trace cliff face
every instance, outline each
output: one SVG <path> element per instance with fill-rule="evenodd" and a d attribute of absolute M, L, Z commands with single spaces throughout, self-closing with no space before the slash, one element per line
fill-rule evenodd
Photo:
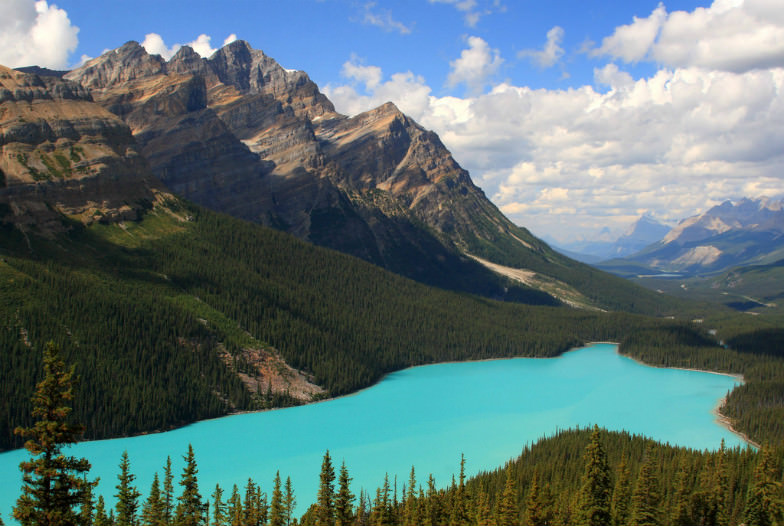
<path fill-rule="evenodd" d="M 390 103 L 350 119 L 336 113 L 333 106 L 304 72 L 286 70 L 269 57 L 241 41 L 232 42 L 205 60 L 186 45 L 167 63 L 132 41 L 65 75 L 87 89 L 96 102 L 126 121 L 153 173 L 173 191 L 209 208 L 287 231 L 312 242 L 347 252 L 427 283 L 495 295 L 504 294 L 496 277 L 461 252 L 467 247 L 465 233 L 477 234 L 477 214 L 503 218 L 454 160 L 435 134 L 424 130 Z"/>
<path fill-rule="evenodd" d="M 155 199 L 161 183 L 156 183 L 138 150 L 133 136 L 127 125 L 115 115 L 93 102 L 87 89 L 79 84 L 54 77 L 23 73 L 0 66 L 0 221 L 15 224 L 21 229 L 34 228 L 46 233 L 64 230 L 63 216 L 89 223 L 95 220 L 108 221 L 134 218 Z"/>

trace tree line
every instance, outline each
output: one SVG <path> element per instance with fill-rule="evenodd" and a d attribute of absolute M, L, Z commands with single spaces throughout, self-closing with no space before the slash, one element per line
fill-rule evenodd
<path fill-rule="evenodd" d="M 690 322 L 619 313 L 591 312 L 568 308 L 506 303 L 427 287 L 348 256 L 299 241 L 288 235 L 174 201 L 165 211 L 155 207 L 140 222 L 117 225 L 76 226 L 50 239 L 0 226 L 0 371 L 0 396 L 9 403 L 0 405 L 0 450 L 20 447 L 22 442 L 12 429 L 31 425 L 30 400 L 41 367 L 40 355 L 29 350 L 55 340 L 68 361 L 76 364 L 82 376 L 74 412 L 87 426 L 85 438 L 106 438 L 169 429 L 193 421 L 234 412 L 294 403 L 290 396 L 251 392 L 238 376 L 254 369 L 243 357 L 243 348 L 267 349 L 278 354 L 334 396 L 365 388 L 392 371 L 435 362 L 520 356 L 551 357 L 590 341 L 620 341 L 622 352 L 650 364 L 689 367 L 744 374 L 745 384 L 730 394 L 725 411 L 737 428 L 759 442 L 784 438 L 784 359 L 774 353 L 733 351 L 720 347 L 712 336 Z M 735 328 L 728 345 L 752 349 L 772 336 L 767 332 L 749 341 L 743 327 Z"/>
<path fill-rule="evenodd" d="M 322 460 L 317 498 L 298 519 L 295 515 L 296 498 L 289 478 L 284 484 L 278 471 L 269 494 L 250 478 L 242 491 L 235 483 L 229 495 L 217 484 L 209 498 L 202 495 L 198 482 L 198 469 L 193 448 L 189 445 L 176 493 L 170 458 L 165 463 L 162 482 L 156 473 L 146 499 L 136 487 L 127 452 L 120 459 L 114 506 L 108 508 L 102 496 L 92 496 L 98 481 L 88 480 L 89 460 L 64 456 L 62 449 L 77 440 L 84 426 L 72 423 L 74 369 L 66 367 L 54 343 L 47 345 L 43 359 L 45 373 L 32 398 L 34 425 L 15 431 L 28 439 L 25 445 L 32 457 L 20 465 L 23 476 L 22 492 L 12 513 L 23 526 L 349 526 L 465 526 L 469 525 L 682 526 L 713 525 L 772 526 L 784 522 L 783 447 L 721 449 L 702 452 L 660 444 L 625 433 L 608 433 L 597 428 L 565 431 L 524 449 L 520 457 L 495 471 L 466 480 L 464 457 L 460 461 L 458 478 L 439 490 L 431 474 L 424 485 L 417 481 L 414 467 L 399 494 L 387 475 L 373 496 L 362 489 L 355 495 L 345 462 L 337 474 L 328 450 Z"/>

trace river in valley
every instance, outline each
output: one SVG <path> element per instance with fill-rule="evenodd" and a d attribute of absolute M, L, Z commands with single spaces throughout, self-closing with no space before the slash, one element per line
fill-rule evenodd
<path fill-rule="evenodd" d="M 615 344 L 596 344 L 550 359 L 523 358 L 423 366 L 392 373 L 376 385 L 350 396 L 294 408 L 230 416 L 194 424 L 169 432 L 135 437 L 82 443 L 66 449 L 67 454 L 88 458 L 92 464 L 91 478 L 100 477 L 98 492 L 113 505 L 122 451 L 127 451 L 137 487 L 145 499 L 155 472 L 161 476 L 167 456 L 172 456 L 176 491 L 188 443 L 193 445 L 199 470 L 198 479 L 202 497 L 210 495 L 218 482 L 224 489 L 224 501 L 230 494 L 233 483 L 242 488 L 251 476 L 269 496 L 276 471 L 291 477 L 300 514 L 315 500 L 322 457 L 328 449 L 337 470 L 344 461 L 353 479 L 352 491 L 357 494 L 362 487 L 374 496 L 386 473 L 401 486 L 414 465 L 420 484 L 432 473 L 438 485 L 447 485 L 458 471 L 461 454 L 465 454 L 467 475 L 496 468 L 520 454 L 522 447 L 561 429 L 597 425 L 613 430 L 625 430 L 664 442 L 700 449 L 717 449 L 723 439 L 729 448 L 746 443 L 717 422 L 713 409 L 739 381 L 734 377 L 703 372 L 647 367 L 618 354 Z M 17 465 L 30 455 L 23 449 L 0 454 L 0 515 L 10 525 L 11 509 L 21 490 L 21 476 Z"/>

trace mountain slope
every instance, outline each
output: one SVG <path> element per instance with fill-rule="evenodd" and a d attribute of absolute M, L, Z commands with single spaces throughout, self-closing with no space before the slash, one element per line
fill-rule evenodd
<path fill-rule="evenodd" d="M 141 46 L 132 42 L 91 61 L 65 77 L 82 84 L 98 102 L 129 124 L 152 170 L 173 191 L 210 208 L 292 233 L 303 239 L 346 252 L 427 284 L 500 298 L 552 304 L 553 300 L 518 280 L 517 285 L 486 268 L 471 256 L 538 275 L 538 282 L 559 282 L 583 298 L 582 305 L 596 308 L 668 313 L 673 307 L 660 297 L 562 257 L 528 232 L 506 219 L 455 161 L 434 132 L 427 131 L 390 104 L 350 118 L 338 114 L 305 73 L 286 70 L 264 54 L 237 40 L 205 60 L 185 46 L 169 61 L 147 54 Z"/>
<path fill-rule="evenodd" d="M 621 260 L 609 262 L 600 266 L 609 270 L 622 268 L 624 264 L 638 265 L 661 272 L 674 272 L 685 275 L 706 275 L 715 274 L 735 267 L 773 263 L 784 256 L 784 202 L 765 199 L 743 199 L 735 203 L 728 201 L 709 210 L 703 214 L 685 220 L 673 229 L 659 242 L 638 253 Z"/>
<path fill-rule="evenodd" d="M 64 230 L 61 213 L 76 217 L 87 223 L 97 220 L 108 221 L 135 218 L 145 207 L 149 207 L 162 191 L 162 184 L 153 178 L 145 161 L 140 154 L 130 130 L 121 120 L 92 101 L 88 92 L 81 85 L 51 77 L 40 77 L 0 67 L 0 218 L 17 225 L 24 231 L 31 229 L 49 233 Z"/>

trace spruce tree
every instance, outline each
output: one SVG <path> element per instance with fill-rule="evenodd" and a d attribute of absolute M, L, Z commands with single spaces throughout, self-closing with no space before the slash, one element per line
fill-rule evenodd
<path fill-rule="evenodd" d="M 520 523 L 520 515 L 517 504 L 517 490 L 515 482 L 513 478 L 511 464 L 508 464 L 506 471 L 506 482 L 501 497 L 498 502 L 496 513 L 498 526 L 518 526 Z"/>
<path fill-rule="evenodd" d="M 428 478 L 428 487 L 426 501 L 426 509 L 423 510 L 424 524 L 428 526 L 437 526 L 441 524 L 444 518 L 443 507 L 436 488 L 436 481 L 431 473 Z"/>
<path fill-rule="evenodd" d="M 320 476 L 320 483 L 317 496 L 316 510 L 315 511 L 316 517 L 315 522 L 316 526 L 334 526 L 334 485 L 335 475 L 328 449 L 323 459 Z"/>
<path fill-rule="evenodd" d="M 724 440 L 722 438 L 720 448 L 716 455 L 715 468 L 712 483 L 712 494 L 711 499 L 714 511 L 714 522 L 715 526 L 726 526 L 729 521 L 727 500 L 728 502 L 729 484 L 726 463 L 726 449 Z"/>
<path fill-rule="evenodd" d="M 163 503 L 158 474 L 157 471 L 154 476 L 149 495 L 142 508 L 142 524 L 145 526 L 164 526 L 164 522 Z"/>
<path fill-rule="evenodd" d="M 478 526 L 494 526 L 496 525 L 490 505 L 489 495 L 484 490 L 480 490 L 476 499 L 476 505 L 474 523 Z"/>
<path fill-rule="evenodd" d="M 464 454 L 461 454 L 460 466 L 458 484 L 453 494 L 454 499 L 450 516 L 450 521 L 453 526 L 466 526 L 469 522 L 469 515 L 468 510 L 470 505 L 468 495 L 465 486 L 465 459 Z"/>
<path fill-rule="evenodd" d="M 177 526 L 202 526 L 206 521 L 207 502 L 202 502 L 198 487 L 197 475 L 198 471 L 192 446 L 190 443 L 188 449 L 188 453 L 183 457 L 185 461 L 185 466 L 182 473 L 180 483 L 182 487 L 182 493 L 178 500 L 179 500 L 176 511 L 175 522 Z"/>
<path fill-rule="evenodd" d="M 94 526 L 110 526 L 112 523 L 107 515 L 105 506 L 105 502 L 103 496 L 99 495 L 96 504 L 93 521 Z"/>
<path fill-rule="evenodd" d="M 243 516 L 242 501 L 238 487 L 235 483 L 232 490 L 232 494 L 227 506 L 227 512 L 229 524 L 231 526 L 243 526 Z"/>
<path fill-rule="evenodd" d="M 418 512 L 418 508 L 416 488 L 416 479 L 414 466 L 412 466 L 410 473 L 408 484 L 408 493 L 404 503 L 403 526 L 417 526 L 420 524 L 420 520 Z"/>
<path fill-rule="evenodd" d="M 261 522 L 258 513 L 258 509 L 256 505 L 257 486 L 251 478 L 249 478 L 246 484 L 245 491 L 245 495 L 243 503 L 243 526 L 256 526 Z"/>
<path fill-rule="evenodd" d="M 362 488 L 360 491 L 359 500 L 356 511 L 356 524 L 359 526 L 367 526 L 368 522 L 368 498 L 365 492 Z"/>
<path fill-rule="evenodd" d="M 601 435 L 598 426 L 594 426 L 590 441 L 585 451 L 585 468 L 579 498 L 577 524 L 581 526 L 609 526 L 611 522 L 611 500 L 612 482 L 608 462 L 601 439 Z"/>
<path fill-rule="evenodd" d="M 671 526 L 692 526 L 693 522 L 691 512 L 691 492 L 688 486 L 688 466 L 685 457 L 681 457 L 679 464 L 679 468 L 675 478 L 675 484 L 674 505 L 670 520 Z"/>
<path fill-rule="evenodd" d="M 279 472 L 277 470 L 273 485 L 273 490 L 270 503 L 269 526 L 285 526 L 285 515 L 283 499 L 283 493 L 281 487 L 281 481 Z"/>
<path fill-rule="evenodd" d="M 84 431 L 83 426 L 71 423 L 69 417 L 72 411 L 74 376 L 74 367 L 67 368 L 54 343 L 48 342 L 44 350 L 44 379 L 38 383 L 32 399 L 33 410 L 32 415 L 36 420 L 32 427 L 15 429 L 14 433 L 28 439 L 24 446 L 34 458 L 19 464 L 23 475 L 22 495 L 18 499 L 13 511 L 14 518 L 24 526 L 67 526 L 80 524 L 81 520 L 75 508 L 83 502 L 86 494 L 94 484 L 83 477 L 90 470 L 90 463 L 85 459 L 66 456 L 62 453 L 63 447 L 75 443 Z"/>
<path fill-rule="evenodd" d="M 553 523 L 553 508 L 552 497 L 550 493 L 549 485 L 541 487 L 539 471 L 535 467 L 531 485 L 526 500 L 526 504 L 524 526 L 547 526 Z"/>
<path fill-rule="evenodd" d="M 168 456 L 164 468 L 164 477 L 162 498 L 163 512 L 163 525 L 168 526 L 172 524 L 174 512 L 174 500 L 173 475 L 170 456 Z"/>
<path fill-rule="evenodd" d="M 626 526 L 631 510 L 631 504 L 632 488 L 630 471 L 628 465 L 625 454 L 619 464 L 617 470 L 617 476 L 612 499 L 612 512 L 613 520 L 612 524 L 615 526 Z"/>
<path fill-rule="evenodd" d="M 335 522 L 336 526 L 349 526 L 354 521 L 353 506 L 355 495 L 350 490 L 350 483 L 351 481 L 344 461 L 341 465 L 338 483 L 338 491 L 335 500 Z"/>
<path fill-rule="evenodd" d="M 384 482 L 381 488 L 377 489 L 375 502 L 373 507 L 371 523 L 377 526 L 392 526 L 394 523 L 394 517 L 391 496 L 391 491 L 388 474 L 385 473 Z"/>
<path fill-rule="evenodd" d="M 647 446 L 645 454 L 645 459 L 640 469 L 634 493 L 632 497 L 632 505 L 631 526 L 658 526 L 659 522 L 659 514 L 660 496 L 657 478 L 657 461 L 652 444 Z"/>
<path fill-rule="evenodd" d="M 290 526 L 292 522 L 292 518 L 296 504 L 296 499 L 290 477 L 287 476 L 285 485 L 284 502 L 285 525 Z"/>
<path fill-rule="evenodd" d="M 770 449 L 764 448 L 759 457 L 758 463 L 754 471 L 752 484 L 749 488 L 744 514 L 747 526 L 772 526 L 784 523 L 784 494 L 782 494 L 782 487 L 781 478 L 775 465 Z"/>
<path fill-rule="evenodd" d="M 223 491 L 219 484 L 217 484 L 212 495 L 213 501 L 212 514 L 213 518 L 212 522 L 213 526 L 226 526 L 227 522 L 227 505 L 222 501 Z"/>
<path fill-rule="evenodd" d="M 137 523 L 137 517 L 139 505 L 139 498 L 141 494 L 132 483 L 136 477 L 130 471 L 130 465 L 127 451 L 124 451 L 121 457 L 120 470 L 118 477 L 117 492 L 115 496 L 117 499 L 116 509 L 117 513 L 117 526 L 135 526 Z"/>
<path fill-rule="evenodd" d="M 87 483 L 86 474 L 83 478 L 88 487 L 84 493 L 82 501 L 80 504 L 80 516 L 81 526 L 93 526 L 93 521 L 94 507 L 95 503 L 93 493 L 93 484 Z M 95 484 L 97 485 L 98 481 L 96 479 Z"/>

